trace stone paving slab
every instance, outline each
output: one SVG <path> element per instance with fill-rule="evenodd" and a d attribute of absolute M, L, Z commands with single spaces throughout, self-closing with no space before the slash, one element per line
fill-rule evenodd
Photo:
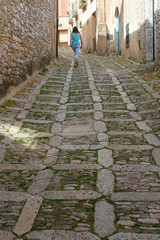
<path fill-rule="evenodd" d="M 0 231 L 0 240 L 12 240 L 16 237 L 15 236 L 12 232 L 6 231 Z"/>
<path fill-rule="evenodd" d="M 126 240 L 156 240 L 160 239 L 160 235 L 154 234 L 142 234 L 126 233 L 119 233 L 113 236 L 109 237 L 109 240 L 123 240 L 121 239 Z"/>
<path fill-rule="evenodd" d="M 117 192 L 113 193 L 112 192 L 111 199 L 113 201 L 135 201 L 137 202 L 142 201 L 143 202 L 147 201 L 151 202 L 160 201 L 160 192 L 121 192 L 123 193 L 119 192 L 115 193 Z"/>
<path fill-rule="evenodd" d="M 102 201 L 97 202 L 95 208 L 95 220 L 94 229 L 97 234 L 102 238 L 103 238 L 109 235 L 114 234 L 112 233 L 116 230 L 114 224 L 115 215 L 114 214 L 114 207 L 108 203 L 104 200 L 100 200 Z"/>
<path fill-rule="evenodd" d="M 39 210 L 40 206 L 42 202 L 42 198 L 41 198 L 38 196 L 33 196 L 35 197 L 30 197 L 27 201 L 21 213 L 17 223 L 16 224 L 13 230 L 14 233 L 19 236 L 23 235 L 25 233 L 29 232 L 31 229 L 36 216 Z"/>
<path fill-rule="evenodd" d="M 98 193 L 91 190 L 86 191 L 84 190 L 81 190 L 77 191 L 47 191 L 40 193 L 41 198 L 42 197 L 45 197 L 47 199 L 60 199 L 58 200 L 64 199 L 62 200 L 67 199 L 76 199 L 80 200 L 87 199 L 95 199 L 101 197 L 101 194 Z"/>
<path fill-rule="evenodd" d="M 21 202 L 27 200 L 30 196 L 31 195 L 25 192 L 18 192 L 0 191 L 0 202 L 7 202 L 11 201 L 16 202 Z"/>
<path fill-rule="evenodd" d="M 100 240 L 100 238 L 93 234 L 85 232 L 80 233 L 76 232 L 66 231 L 53 231 L 47 230 L 49 231 L 35 231 L 30 233 L 26 235 L 27 239 L 28 240 L 33 240 L 31 239 L 38 240 L 45 240 L 43 239 L 49 240 L 53 240 L 53 239 L 57 240 L 61 240 L 65 238 L 67 240 L 85 240 Z"/>

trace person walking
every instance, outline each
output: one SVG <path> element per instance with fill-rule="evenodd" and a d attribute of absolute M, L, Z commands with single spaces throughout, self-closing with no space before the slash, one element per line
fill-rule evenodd
<path fill-rule="evenodd" d="M 71 46 L 75 54 L 74 65 L 76 68 L 78 65 L 78 55 L 81 48 L 82 50 L 82 38 L 80 32 L 79 32 L 77 27 L 75 26 L 73 29 L 73 30 L 70 36 L 70 44 L 71 42 L 70 48 Z"/>

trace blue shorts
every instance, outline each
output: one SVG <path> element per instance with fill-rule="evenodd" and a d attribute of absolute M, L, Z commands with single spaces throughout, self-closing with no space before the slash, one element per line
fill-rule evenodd
<path fill-rule="evenodd" d="M 75 59 L 78 59 L 78 55 L 80 50 L 80 46 L 81 45 L 77 44 L 73 46 L 72 47 L 72 48 L 75 54 Z"/>

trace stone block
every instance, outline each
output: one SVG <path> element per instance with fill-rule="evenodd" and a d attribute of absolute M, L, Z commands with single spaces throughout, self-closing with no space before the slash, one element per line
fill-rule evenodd
<path fill-rule="evenodd" d="M 38 196 L 31 196 L 27 201 L 21 213 L 17 223 L 16 224 L 13 230 L 13 231 L 16 235 L 20 236 L 30 231 L 34 222 L 36 216 L 38 212 L 42 202 L 42 198 Z"/>
<path fill-rule="evenodd" d="M 112 234 L 116 230 L 114 224 L 115 215 L 114 212 L 114 207 L 110 204 L 105 201 L 106 200 L 102 200 L 98 202 L 97 201 L 95 208 L 95 220 L 94 229 L 97 234 L 102 238 L 103 238 Z"/>

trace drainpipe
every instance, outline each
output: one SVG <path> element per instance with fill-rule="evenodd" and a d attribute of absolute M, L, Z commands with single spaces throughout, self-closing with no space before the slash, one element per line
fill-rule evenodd
<path fill-rule="evenodd" d="M 56 33 L 56 57 L 58 57 L 58 16 L 59 18 L 58 9 L 59 11 L 58 6 L 58 0 L 57 1 L 57 20 Z"/>
<path fill-rule="evenodd" d="M 154 0 L 153 1 L 153 63 L 155 60 L 155 4 Z"/>

